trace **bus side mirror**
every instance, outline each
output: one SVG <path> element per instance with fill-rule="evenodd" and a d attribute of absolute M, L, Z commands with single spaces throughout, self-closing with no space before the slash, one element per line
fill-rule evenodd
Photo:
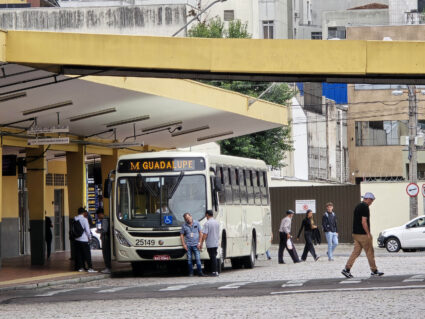
<path fill-rule="evenodd" d="M 222 185 L 220 177 L 216 177 L 218 176 L 214 177 L 214 189 L 216 192 L 220 192 L 223 191 L 223 185 Z"/>
<path fill-rule="evenodd" d="M 105 180 L 104 184 L 103 197 L 106 198 L 110 198 L 111 192 L 111 188 L 112 184 L 110 179 L 108 178 L 106 179 Z"/>

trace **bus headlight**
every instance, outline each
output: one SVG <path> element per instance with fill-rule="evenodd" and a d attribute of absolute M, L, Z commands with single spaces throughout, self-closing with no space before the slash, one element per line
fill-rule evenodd
<path fill-rule="evenodd" d="M 127 247 L 131 247 L 131 245 L 127 240 L 119 231 L 115 229 L 114 232 L 115 230 L 115 235 L 120 244 Z"/>

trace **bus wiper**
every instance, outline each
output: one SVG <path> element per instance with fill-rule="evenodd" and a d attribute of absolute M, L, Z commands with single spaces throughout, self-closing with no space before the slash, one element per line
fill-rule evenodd
<path fill-rule="evenodd" d="M 150 184 L 146 182 L 146 177 L 142 177 L 142 182 L 145 187 L 149 192 L 152 196 L 157 197 L 159 196 L 158 192 L 157 192 L 149 185 Z"/>
<path fill-rule="evenodd" d="M 176 182 L 170 189 L 170 191 L 168 195 L 167 199 L 171 199 L 172 198 L 180 183 L 184 176 L 184 172 L 182 170 Z"/>

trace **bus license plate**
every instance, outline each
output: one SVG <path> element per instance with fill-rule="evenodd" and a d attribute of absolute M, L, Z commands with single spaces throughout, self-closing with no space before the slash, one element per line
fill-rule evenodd
<path fill-rule="evenodd" d="M 136 241 L 136 246 L 155 246 L 155 240 L 138 239 Z"/>
<path fill-rule="evenodd" d="M 154 260 L 159 261 L 170 260 L 170 256 L 168 255 L 155 255 L 153 258 Z"/>

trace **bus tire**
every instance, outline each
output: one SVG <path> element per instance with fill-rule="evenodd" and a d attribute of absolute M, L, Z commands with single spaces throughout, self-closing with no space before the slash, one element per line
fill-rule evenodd
<path fill-rule="evenodd" d="M 253 235 L 252 239 L 250 255 L 246 257 L 244 257 L 244 267 L 247 268 L 251 269 L 254 268 L 255 264 L 256 256 L 256 241 L 254 236 Z"/>
<path fill-rule="evenodd" d="M 144 272 L 143 262 L 131 262 L 132 271 L 135 276 L 142 276 Z"/>
<path fill-rule="evenodd" d="M 221 247 L 220 258 L 216 261 L 218 262 L 217 269 L 218 273 L 222 273 L 221 272 L 224 268 L 224 261 L 226 257 L 226 251 L 227 245 L 226 238 L 226 234 L 224 231 L 222 235 Z"/>

